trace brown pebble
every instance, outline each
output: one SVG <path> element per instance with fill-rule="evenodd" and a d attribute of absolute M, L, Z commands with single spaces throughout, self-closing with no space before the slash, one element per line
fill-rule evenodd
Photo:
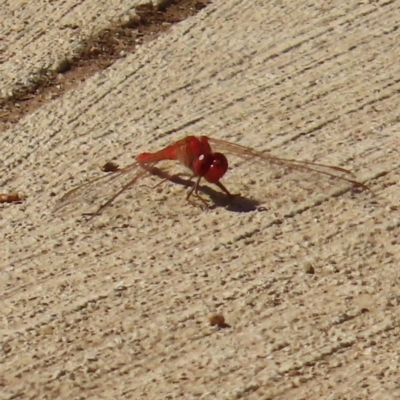
<path fill-rule="evenodd" d="M 0 193 L 0 203 L 5 203 L 22 202 L 25 198 L 25 197 L 16 192 L 14 193 Z"/>
<path fill-rule="evenodd" d="M 113 172 L 119 170 L 119 165 L 112 161 L 108 161 L 103 165 L 102 170 L 102 171 L 107 172 Z"/>
<path fill-rule="evenodd" d="M 217 326 L 221 328 L 226 328 L 230 326 L 225 322 L 225 319 L 223 315 L 221 314 L 211 314 L 209 317 L 209 321 L 211 326 Z"/>

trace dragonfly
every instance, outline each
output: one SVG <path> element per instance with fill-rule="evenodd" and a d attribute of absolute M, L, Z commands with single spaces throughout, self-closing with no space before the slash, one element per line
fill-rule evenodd
<path fill-rule="evenodd" d="M 235 143 L 206 136 L 187 136 L 155 152 L 144 152 L 136 156 L 135 162 L 123 168 L 117 169 L 110 173 L 91 180 L 67 192 L 59 201 L 54 211 L 59 210 L 70 204 L 84 200 L 93 194 L 119 183 L 120 188 L 113 193 L 107 201 L 98 208 L 96 212 L 87 215 L 94 217 L 101 214 L 104 209 L 108 207 L 124 192 L 136 184 L 148 174 L 158 175 L 165 180 L 173 181 L 173 177 L 180 174 L 172 175 L 165 173 L 156 172 L 156 166 L 160 161 L 173 160 L 178 162 L 189 170 L 190 181 L 196 179 L 186 196 L 186 200 L 192 203 L 192 196 L 198 198 L 206 208 L 210 208 L 209 204 L 199 193 L 201 179 L 215 185 L 231 199 L 239 195 L 230 192 L 221 180 L 228 170 L 229 166 L 226 154 L 238 156 L 246 162 L 258 162 L 269 167 L 278 166 L 286 169 L 318 174 L 347 184 L 355 188 L 363 190 L 370 190 L 366 185 L 353 179 L 353 174 L 348 170 L 341 167 L 306 161 L 282 158 Z"/>

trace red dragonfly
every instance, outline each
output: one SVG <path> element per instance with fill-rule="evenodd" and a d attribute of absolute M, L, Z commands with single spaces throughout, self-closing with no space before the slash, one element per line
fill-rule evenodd
<path fill-rule="evenodd" d="M 191 178 L 197 179 L 187 194 L 186 198 L 189 202 L 192 195 L 196 196 L 208 207 L 208 203 L 198 193 L 200 182 L 203 178 L 208 182 L 216 185 L 230 198 L 235 197 L 220 181 L 228 169 L 228 161 L 224 153 L 235 155 L 247 161 L 257 161 L 271 166 L 275 165 L 281 167 L 304 172 L 313 172 L 348 184 L 356 188 L 370 190 L 366 185 L 350 178 L 352 173 L 344 168 L 311 162 L 280 158 L 264 152 L 260 152 L 245 146 L 205 136 L 188 136 L 154 153 L 141 153 L 136 157 L 136 161 L 128 166 L 92 180 L 66 193 L 60 200 L 56 206 L 55 211 L 65 207 L 69 204 L 82 200 L 90 196 L 93 192 L 108 188 L 124 177 L 128 180 L 119 190 L 112 194 L 108 201 L 99 207 L 95 213 L 89 215 L 93 216 L 98 215 L 126 190 L 134 185 L 143 177 L 148 174 L 158 175 L 165 178 L 164 180 L 171 180 L 175 175 L 155 173 L 155 166 L 158 162 L 166 160 L 177 160 L 191 172 Z"/>

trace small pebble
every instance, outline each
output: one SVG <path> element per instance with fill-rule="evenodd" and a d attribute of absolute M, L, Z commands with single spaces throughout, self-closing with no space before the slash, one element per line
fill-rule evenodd
<path fill-rule="evenodd" d="M 56 64 L 54 69 L 56 73 L 64 74 L 65 73 L 71 69 L 72 65 L 71 61 L 67 58 L 64 58 L 61 60 Z"/>
<path fill-rule="evenodd" d="M 108 161 L 103 165 L 102 170 L 102 171 L 107 172 L 113 172 L 119 170 L 119 168 L 118 164 L 112 161 Z"/>
<path fill-rule="evenodd" d="M 211 314 L 209 317 L 209 321 L 211 326 L 217 326 L 221 328 L 226 328 L 230 326 L 225 322 L 225 319 L 223 315 L 221 314 Z"/>
<path fill-rule="evenodd" d="M 314 274 L 315 272 L 315 270 L 312 264 L 311 263 L 307 263 L 304 267 L 304 272 L 308 274 Z"/>

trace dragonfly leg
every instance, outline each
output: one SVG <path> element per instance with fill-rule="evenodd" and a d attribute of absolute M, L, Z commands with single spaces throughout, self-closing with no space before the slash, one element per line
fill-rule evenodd
<path fill-rule="evenodd" d="M 163 183 L 171 179 L 167 178 L 165 178 L 160 181 L 160 182 L 153 186 L 145 185 L 144 184 L 140 186 L 153 190 L 155 189 Z"/>
<path fill-rule="evenodd" d="M 188 181 L 189 183 L 193 179 L 193 175 L 182 173 L 178 174 L 174 174 L 167 177 L 163 179 L 155 185 L 153 186 L 146 185 L 142 185 L 140 186 L 145 187 L 153 190 L 154 189 L 161 185 L 163 183 L 167 181 L 173 182 L 178 179 L 182 176 L 188 176 L 190 177 Z"/>
<path fill-rule="evenodd" d="M 209 204 L 198 192 L 201 177 L 198 177 L 195 184 L 190 190 L 186 198 L 192 205 L 196 205 L 190 200 L 190 196 L 193 194 L 204 204 L 206 208 L 212 208 Z M 238 193 L 232 193 L 220 182 L 216 182 L 215 184 L 227 195 L 230 200 L 231 200 L 235 197 L 240 196 L 240 194 Z M 190 179 L 194 178 L 194 176 L 193 175 Z"/>
<path fill-rule="evenodd" d="M 235 197 L 240 196 L 240 194 L 238 193 L 230 193 L 230 191 L 220 182 L 216 182 L 218 183 L 215 183 L 222 191 L 226 193 L 229 198 L 232 199 Z"/>
<path fill-rule="evenodd" d="M 145 170 L 144 169 L 142 174 L 136 176 L 126 184 L 116 193 L 105 203 L 98 208 L 94 213 L 86 213 L 82 215 L 88 217 L 89 217 L 87 221 L 91 220 L 95 217 L 100 215 L 103 210 L 112 204 L 114 200 L 118 197 L 126 190 L 131 186 L 144 174 Z"/>
<path fill-rule="evenodd" d="M 209 203 L 203 198 L 202 198 L 198 192 L 199 185 L 201 178 L 201 176 L 199 176 L 196 181 L 188 193 L 186 197 L 186 200 L 191 204 L 195 206 L 198 206 L 198 204 L 194 203 L 190 198 L 193 193 L 204 205 L 206 207 L 201 207 L 204 208 L 209 209 L 210 207 Z M 190 180 L 194 178 L 194 176 L 193 175 L 190 179 Z"/>

